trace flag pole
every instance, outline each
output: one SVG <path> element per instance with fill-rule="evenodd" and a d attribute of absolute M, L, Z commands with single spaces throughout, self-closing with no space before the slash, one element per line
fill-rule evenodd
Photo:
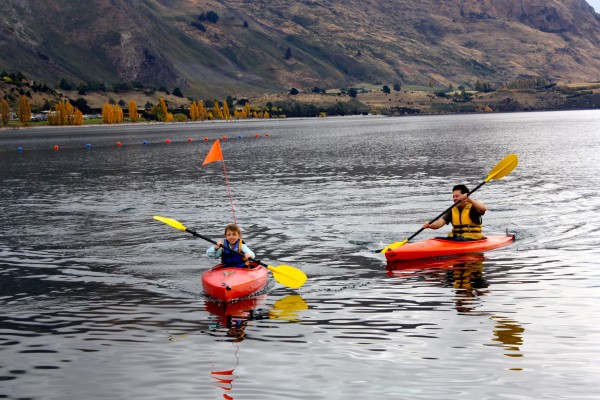
<path fill-rule="evenodd" d="M 228 179 L 225 166 L 224 160 L 222 160 L 222 162 L 226 184 L 228 191 L 230 201 L 230 205 L 231 205 L 234 223 L 237 224 L 234 207 L 232 197 L 232 195 Z"/>

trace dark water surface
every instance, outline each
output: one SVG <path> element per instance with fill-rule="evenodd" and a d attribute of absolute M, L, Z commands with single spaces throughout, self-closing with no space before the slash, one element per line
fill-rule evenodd
<path fill-rule="evenodd" d="M 600 311 L 600 111 L 396 118 L 365 117 L 253 122 L 36 129 L 0 132 L 0 398 L 65 399 L 600 399 Z M 449 264 L 408 269 L 387 269 L 384 257 L 371 251 L 407 237 L 451 204 L 451 186 L 461 182 L 473 187 L 482 182 L 497 163 L 512 152 L 519 156 L 519 166 L 503 180 L 489 182 L 473 196 L 488 205 L 484 232 L 502 234 L 507 228 L 518 235 L 515 245 Z M 225 136 L 222 146 L 238 222 L 257 257 L 272 265 L 292 265 L 305 271 L 310 279 L 296 292 L 272 281 L 263 295 L 227 307 L 209 302 L 202 294 L 200 275 L 214 263 L 202 255 L 209 244 L 151 219 L 154 214 L 173 218 L 215 240 L 233 218 L 221 163 L 200 166 L 214 139 Z M 447 233 L 424 231 L 415 240 Z"/>

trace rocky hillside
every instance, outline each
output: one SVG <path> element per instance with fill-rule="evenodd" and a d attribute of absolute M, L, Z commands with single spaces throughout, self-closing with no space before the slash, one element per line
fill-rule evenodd
<path fill-rule="evenodd" d="M 55 86 L 61 78 L 74 82 L 134 82 L 157 87 L 180 88 L 186 96 L 209 97 L 240 96 L 287 90 L 294 87 L 302 89 L 352 87 L 367 83 L 382 84 L 457 86 L 482 81 L 497 85 L 523 78 L 540 76 L 562 83 L 600 81 L 600 16 L 583 0 L 408 0 L 404 1 L 374 0 L 303 0 L 274 2 L 265 0 L 89 0 L 74 2 L 51 0 L 4 0 L 0 17 L 0 70 L 20 71 L 33 79 Z"/>

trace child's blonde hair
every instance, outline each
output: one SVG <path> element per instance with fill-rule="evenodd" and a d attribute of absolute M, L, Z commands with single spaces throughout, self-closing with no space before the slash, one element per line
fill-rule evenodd
<path fill-rule="evenodd" d="M 231 231 L 238 234 L 240 237 L 241 239 L 242 233 L 241 235 L 241 230 L 238 225 L 234 224 L 230 224 L 225 227 L 225 230 L 224 234 L 227 235 L 227 231 Z"/>

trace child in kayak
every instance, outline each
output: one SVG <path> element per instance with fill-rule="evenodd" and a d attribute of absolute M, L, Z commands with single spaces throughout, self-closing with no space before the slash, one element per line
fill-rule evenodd
<path fill-rule="evenodd" d="M 218 241 L 216 245 L 209 247 L 206 252 L 206 255 L 211 258 L 216 258 L 221 257 L 221 263 L 226 266 L 244 268 L 249 266 L 248 258 L 255 258 L 255 255 L 241 239 L 241 229 L 235 224 L 230 224 L 225 227 L 225 241 Z M 244 254 L 244 256 L 236 253 L 236 252 Z"/>

